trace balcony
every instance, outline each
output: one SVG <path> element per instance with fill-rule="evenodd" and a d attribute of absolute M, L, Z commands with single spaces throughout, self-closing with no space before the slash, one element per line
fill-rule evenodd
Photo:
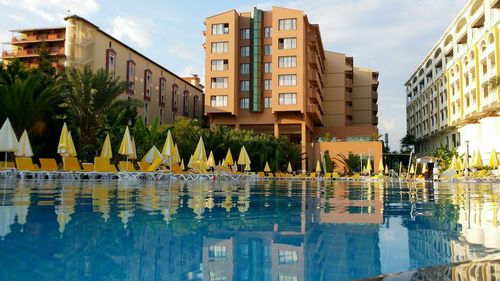
<path fill-rule="evenodd" d="M 372 125 L 377 126 L 378 124 L 378 116 L 374 115 L 373 117 L 372 115 Z"/>
<path fill-rule="evenodd" d="M 348 88 L 352 88 L 352 79 L 347 77 L 345 79 L 345 87 Z"/>
<path fill-rule="evenodd" d="M 20 49 L 22 50 L 12 51 L 2 51 L 2 58 L 7 59 L 15 57 L 22 58 L 33 57 L 37 57 L 39 56 L 38 51 L 39 53 L 39 49 Z M 63 48 L 51 48 L 48 50 L 50 56 L 54 56 L 65 55 L 65 49 Z"/>
<path fill-rule="evenodd" d="M 42 42 L 42 41 L 49 42 L 64 41 L 65 39 L 65 33 L 55 33 L 53 34 L 47 34 L 31 35 L 24 37 L 13 36 L 11 40 L 11 44 L 14 45 L 31 43 Z"/>
<path fill-rule="evenodd" d="M 315 125 L 322 125 L 323 123 L 323 118 L 318 106 L 314 104 L 309 104 L 309 102 L 306 106 L 306 110 L 307 114 L 311 119 Z"/>
<path fill-rule="evenodd" d="M 378 92 L 376 90 L 372 90 L 372 99 L 376 101 L 378 100 Z"/>
<path fill-rule="evenodd" d="M 372 103 L 372 111 L 377 112 L 378 112 L 378 104 L 374 103 Z"/>

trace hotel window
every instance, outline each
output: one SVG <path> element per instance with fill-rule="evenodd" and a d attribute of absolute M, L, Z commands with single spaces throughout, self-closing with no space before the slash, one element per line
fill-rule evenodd
<path fill-rule="evenodd" d="M 151 99 L 152 81 L 152 74 L 151 70 L 147 69 L 146 69 L 144 73 L 144 99 L 150 100 Z"/>
<path fill-rule="evenodd" d="M 285 273 L 279 273 L 278 281 L 298 281 L 297 276 L 293 275 L 283 274 Z"/>
<path fill-rule="evenodd" d="M 212 60 L 211 63 L 211 70 L 214 71 L 224 71 L 228 69 L 228 60 Z"/>
<path fill-rule="evenodd" d="M 128 60 L 127 63 L 127 74 L 126 76 L 128 84 L 128 92 L 132 94 L 134 93 L 135 87 L 135 62 L 132 60 Z"/>
<path fill-rule="evenodd" d="M 297 60 L 296 56 L 285 56 L 283 57 L 279 57 L 278 60 L 278 67 L 281 68 L 291 68 L 296 67 Z"/>
<path fill-rule="evenodd" d="M 291 18 L 289 19 L 280 19 L 278 22 L 278 29 L 281 30 L 296 30 L 297 28 L 297 19 L 295 18 Z"/>
<path fill-rule="evenodd" d="M 248 28 L 244 28 L 246 29 L 241 29 L 240 35 L 241 33 L 241 39 L 250 39 L 250 29 Z"/>
<path fill-rule="evenodd" d="M 272 63 L 264 63 L 264 73 L 272 73 Z"/>
<path fill-rule="evenodd" d="M 264 55 L 267 56 L 271 56 L 272 54 L 272 45 L 264 45 Z"/>
<path fill-rule="evenodd" d="M 214 107 L 227 107 L 227 97 L 226 95 L 222 95 L 220 96 L 211 96 L 211 106 Z"/>
<path fill-rule="evenodd" d="M 210 245 L 208 251 L 208 256 L 210 261 L 216 261 L 225 260 L 227 256 L 227 248 L 226 246 L 218 245 Z"/>
<path fill-rule="evenodd" d="M 297 94 L 295 93 L 283 93 L 279 94 L 279 104 L 282 105 L 292 105 L 297 103 Z"/>
<path fill-rule="evenodd" d="M 249 98 L 240 98 L 240 108 L 243 109 L 248 109 L 249 107 Z"/>
<path fill-rule="evenodd" d="M 250 74 L 250 64 L 246 63 L 242 63 L 244 64 L 240 64 L 240 74 L 242 75 L 246 75 Z"/>
<path fill-rule="evenodd" d="M 217 35 L 228 34 L 229 32 L 229 24 L 227 23 L 223 23 L 219 24 L 212 24 L 212 35 Z"/>
<path fill-rule="evenodd" d="M 107 71 L 112 73 L 114 78 L 116 66 L 116 54 L 115 50 L 111 49 L 107 49 L 106 52 L 106 69 Z"/>
<path fill-rule="evenodd" d="M 144 123 L 147 124 L 148 124 L 149 109 L 149 105 L 146 101 L 144 104 Z"/>
<path fill-rule="evenodd" d="M 164 105 L 165 103 L 166 85 L 166 79 L 164 77 L 160 77 L 159 81 L 160 89 L 159 88 L 160 95 L 160 99 L 159 101 L 160 105 Z"/>
<path fill-rule="evenodd" d="M 264 90 L 267 91 L 271 91 L 272 89 L 272 80 L 267 79 L 265 80 L 264 81 Z"/>
<path fill-rule="evenodd" d="M 296 47 L 296 38 L 294 37 L 290 38 L 280 38 L 278 41 L 278 48 L 281 49 L 295 49 Z"/>
<path fill-rule="evenodd" d="M 272 36 L 272 27 L 264 27 L 264 38 L 271 38 Z"/>
<path fill-rule="evenodd" d="M 295 86 L 296 84 L 296 74 L 288 74 L 286 75 L 280 75 L 278 76 L 279 86 Z"/>
<path fill-rule="evenodd" d="M 244 46 L 240 47 L 240 56 L 242 57 L 246 57 L 250 56 L 250 47 L 248 46 Z"/>
<path fill-rule="evenodd" d="M 195 118 L 199 117 L 198 116 L 199 111 L 198 104 L 199 101 L 197 100 L 199 99 L 198 96 L 194 96 L 193 99 L 193 103 L 194 111 L 193 109 L 194 114 L 193 112 Z"/>
<path fill-rule="evenodd" d="M 296 251 L 286 250 L 279 250 L 278 257 L 279 255 L 279 264 L 293 264 L 297 263 L 298 259 L 298 256 Z"/>
<path fill-rule="evenodd" d="M 228 88 L 228 78 L 226 77 L 214 77 L 216 78 L 211 78 L 211 87 L 212 89 L 221 88 Z"/>
<path fill-rule="evenodd" d="M 228 42 L 212 42 L 211 45 L 211 52 L 214 53 L 227 53 L 228 51 Z"/>
<path fill-rule="evenodd" d="M 240 91 L 245 92 L 249 91 L 250 85 L 250 81 L 248 80 L 241 80 L 240 83 Z"/>
<path fill-rule="evenodd" d="M 177 111 L 178 99 L 178 86 L 174 84 L 172 87 L 172 110 Z"/>
<path fill-rule="evenodd" d="M 161 108 L 160 107 L 159 112 L 160 117 L 159 115 L 159 120 L 160 126 L 163 122 L 164 110 L 165 109 Z"/>
<path fill-rule="evenodd" d="M 264 97 L 264 108 L 271 108 L 272 106 L 272 98 L 270 97 Z"/>
<path fill-rule="evenodd" d="M 183 114 L 186 116 L 188 116 L 189 112 L 189 93 L 186 89 L 183 94 Z"/>

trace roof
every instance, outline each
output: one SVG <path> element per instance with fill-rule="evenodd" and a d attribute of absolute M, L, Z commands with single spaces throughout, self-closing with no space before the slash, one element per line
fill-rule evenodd
<path fill-rule="evenodd" d="M 77 15 L 70 15 L 72 16 L 65 17 L 64 20 L 73 19 L 81 20 L 87 23 L 95 28 L 100 32 L 109 37 L 117 42 L 144 59 L 149 61 L 160 68 L 164 71 L 168 73 L 181 80 L 186 81 L 182 77 L 169 70 L 153 60 L 149 58 L 133 48 L 116 38 L 106 32 L 102 30 L 96 25 L 89 21 Z M 197 90 L 201 92 L 204 92 L 201 90 L 197 87 L 189 83 L 186 84 L 188 84 Z"/>
<path fill-rule="evenodd" d="M 9 30 L 10 32 L 25 33 L 23 32 L 38 31 L 49 30 L 53 30 L 57 29 L 57 30 L 61 29 L 65 29 L 65 27 L 44 27 L 42 28 L 27 28 L 19 29 Z"/>

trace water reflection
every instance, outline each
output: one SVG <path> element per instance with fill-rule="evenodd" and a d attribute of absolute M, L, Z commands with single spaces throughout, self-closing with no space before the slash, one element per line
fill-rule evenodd
<path fill-rule="evenodd" d="M 243 182 L 239 183 L 181 182 L 135 185 L 121 182 L 55 181 L 0 181 L 0 280 L 96 280 L 103 279 L 126 280 L 294 280 L 347 280 L 441 264 L 466 261 L 500 251 L 500 229 L 498 222 L 499 185 L 480 183 L 399 185 L 378 183 L 300 182 Z"/>

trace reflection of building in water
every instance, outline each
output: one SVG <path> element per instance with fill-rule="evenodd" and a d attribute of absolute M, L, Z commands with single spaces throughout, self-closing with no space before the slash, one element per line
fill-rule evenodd
<path fill-rule="evenodd" d="M 433 281 L 437 280 L 446 281 L 496 281 L 500 275 L 500 261 L 479 261 L 477 262 L 469 262 L 453 265 L 448 265 L 440 266 L 419 270 L 415 272 L 406 272 L 398 276 L 384 278 L 379 280 L 396 280 L 419 281 Z"/>

